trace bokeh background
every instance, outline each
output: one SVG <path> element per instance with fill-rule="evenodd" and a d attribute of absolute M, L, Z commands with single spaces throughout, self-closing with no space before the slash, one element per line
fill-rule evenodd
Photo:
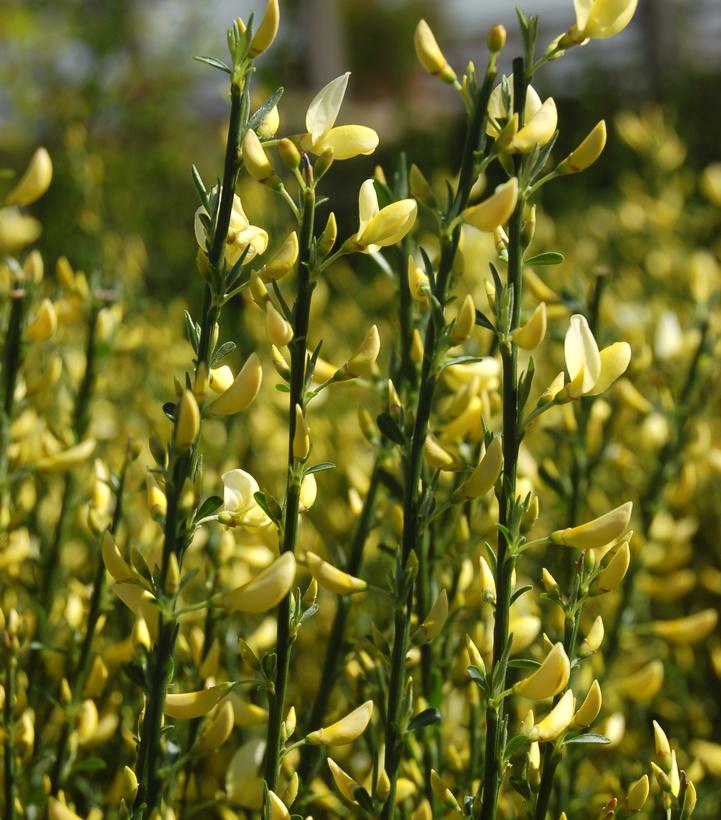
<path fill-rule="evenodd" d="M 127 264 L 127 249 L 143 258 L 145 284 L 151 294 L 162 296 L 193 275 L 192 215 L 196 204 L 190 176 L 191 161 L 206 175 L 219 167 L 226 110 L 224 76 L 190 58 L 196 54 L 224 55 L 224 30 L 232 18 L 262 11 L 263 2 L 219 0 L 3 0 L 0 16 L 0 166 L 19 167 L 37 144 L 46 144 L 56 161 L 56 180 L 39 209 L 47 228 L 40 247 L 52 259 L 72 248 L 72 263 L 86 270 Z M 259 65 L 258 97 L 281 84 L 287 89 L 282 105 L 283 129 L 301 130 L 306 104 L 324 83 L 346 70 L 353 71 L 343 121 L 367 123 L 382 135 L 376 156 L 347 165 L 342 189 L 332 193 L 342 225 L 355 219 L 355 175 L 359 184 L 377 162 L 393 166 L 401 143 L 421 168 L 442 167 L 459 137 L 462 116 L 453 91 L 429 80 L 416 63 L 411 43 L 417 18 L 427 17 L 455 68 L 481 56 L 487 27 L 500 21 L 517 37 L 512 0 L 443 0 L 283 0 L 280 42 Z M 699 170 L 715 158 L 721 138 L 721 110 L 716 103 L 721 73 L 721 4 L 716 0 L 641 0 L 633 24 L 618 37 L 576 50 L 541 72 L 541 94 L 553 93 L 560 109 L 561 148 L 572 148 L 602 112 L 610 121 L 619 109 L 661 104 L 687 148 L 686 165 Z M 604 161 L 553 203 L 553 209 L 576 208 L 577 198 L 597 200 L 612 189 L 634 159 L 613 134 Z M 525 12 L 542 14 L 541 46 L 571 25 L 571 0 L 526 0 Z M 512 38 L 505 54 L 514 53 Z"/>

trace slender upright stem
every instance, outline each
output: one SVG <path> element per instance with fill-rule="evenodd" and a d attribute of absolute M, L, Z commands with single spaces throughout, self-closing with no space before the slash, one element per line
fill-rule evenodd
<path fill-rule="evenodd" d="M 426 330 L 414 425 L 404 478 L 403 529 L 400 559 L 400 573 L 405 570 L 412 551 L 416 549 L 421 524 L 419 513 L 421 494 L 419 487 L 422 475 L 423 452 L 438 375 L 437 362 L 443 319 L 442 311 L 447 299 L 452 269 L 460 237 L 460 226 L 451 231 L 444 231 L 441 238 L 441 251 L 434 295 L 440 306 L 429 318 Z M 401 597 L 396 607 L 386 721 L 386 771 L 390 784 L 389 794 L 382 809 L 381 820 L 389 820 L 394 816 L 398 772 L 403 755 L 402 706 L 407 680 L 405 662 L 408 647 L 409 629 L 414 600 L 414 582 L 410 579 L 405 590 L 400 590 Z M 487 106 L 494 75 L 489 68 L 482 86 L 477 93 L 470 122 L 467 129 L 456 196 L 448 214 L 449 222 L 458 216 L 466 205 L 474 179 L 473 173 L 477 152 L 482 141 Z"/>
<path fill-rule="evenodd" d="M 290 390 L 289 413 L 288 468 L 281 551 L 295 551 L 298 530 L 302 476 L 302 463 L 295 458 L 293 452 L 293 442 L 295 434 L 295 406 L 304 407 L 307 350 L 309 318 L 312 293 L 314 288 L 310 269 L 315 210 L 315 191 L 310 185 L 304 189 L 298 272 L 298 291 L 293 313 L 293 339 L 290 345 Z M 278 611 L 276 651 L 277 655 L 276 677 L 270 699 L 269 720 L 266 751 L 264 765 L 264 777 L 269 789 L 275 790 L 280 772 L 281 758 L 281 729 L 284 713 L 292 643 L 296 637 L 291 632 L 290 594 L 279 604 Z"/>
<path fill-rule="evenodd" d="M 10 442 L 10 430 L 18 372 L 20 367 L 22 350 L 21 346 L 22 326 L 26 294 L 24 288 L 15 288 L 10 293 L 11 305 L 3 359 L 3 412 L 0 421 L 0 529 L 6 529 L 10 517 L 8 480 L 8 462 L 7 449 Z"/>
<path fill-rule="evenodd" d="M 583 569 L 584 555 L 575 560 L 575 570 L 572 583 L 573 585 L 564 626 L 564 647 L 571 664 L 576 660 L 578 639 L 582 607 L 579 603 L 581 592 L 581 576 Z M 562 750 L 558 748 L 554 742 L 547 742 L 544 746 L 541 765 L 541 777 L 534 815 L 534 820 L 545 820 L 548 811 L 554 783 L 556 770 L 562 759 Z M 553 706 L 557 705 L 563 696 L 565 690 L 555 696 L 553 700 Z"/>
<path fill-rule="evenodd" d="M 521 197 L 509 222 L 508 265 L 508 278 L 507 287 L 511 290 L 512 306 L 508 339 L 501 344 L 503 383 L 503 454 L 504 458 L 499 506 L 499 524 L 496 577 L 496 606 L 495 613 L 492 675 L 500 692 L 506 688 L 505 649 L 509 635 L 511 584 L 514 562 L 506 534 L 515 497 L 518 454 L 520 441 L 518 425 L 519 418 L 518 397 L 517 347 L 510 338 L 510 333 L 519 326 L 522 291 L 522 221 L 523 201 Z M 502 773 L 504 706 L 503 700 L 490 699 L 486 711 L 487 722 L 481 816 L 482 820 L 492 820 L 496 815 Z M 526 82 L 523 57 L 513 60 L 514 111 L 519 116 L 519 127 L 523 126 L 523 113 L 526 94 Z M 517 154 L 514 158 L 514 167 L 517 177 L 521 169 L 521 158 Z"/>
<path fill-rule="evenodd" d="M 146 677 L 148 684 L 145 713 L 141 731 L 135 770 L 139 785 L 133 811 L 133 818 L 148 816 L 159 805 L 165 784 L 161 772 L 164 757 L 161 742 L 163 712 L 167 689 L 172 679 L 174 650 L 178 624 L 173 616 L 165 617 L 160 610 L 158 620 L 158 635 L 154 646 L 147 659 Z M 246 127 L 243 100 L 247 96 L 235 74 L 231 86 L 231 104 L 221 197 L 209 257 L 209 264 L 213 285 L 206 286 L 201 317 L 201 327 L 195 373 L 207 367 L 212 353 L 213 329 L 219 317 L 220 309 L 214 295 L 225 265 L 225 247 L 232 211 L 234 191 L 239 167 L 238 153 L 241 131 Z M 164 591 L 171 557 L 175 554 L 181 566 L 185 543 L 181 533 L 183 526 L 183 515 L 179 503 L 180 494 L 193 462 L 192 451 L 179 456 L 171 452 L 166 477 L 166 494 L 167 500 L 162 557 L 158 586 L 160 590 Z"/>
<path fill-rule="evenodd" d="M 15 687 L 17 668 L 17 655 L 11 643 L 15 639 L 5 634 L 4 637 L 7 642 L 3 648 L 6 658 L 4 703 L 3 710 L 4 746 L 4 793 L 5 816 L 8 820 L 15 820 L 17 793 L 14 728 Z"/>

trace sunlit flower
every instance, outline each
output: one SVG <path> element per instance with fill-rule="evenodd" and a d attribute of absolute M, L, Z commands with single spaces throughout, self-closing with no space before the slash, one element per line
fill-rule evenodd
<path fill-rule="evenodd" d="M 232 265 L 236 263 L 244 251 L 249 248 L 245 258 L 246 263 L 251 261 L 256 255 L 264 253 L 268 244 L 268 235 L 265 230 L 257 226 L 251 225 L 243 209 L 241 201 L 237 194 L 234 194 L 233 203 L 225 250 L 225 256 L 227 264 Z M 203 206 L 196 210 L 194 224 L 195 236 L 199 246 L 207 252 L 208 236 L 200 215 L 209 216 Z M 222 193 L 222 189 L 218 193 L 219 197 Z"/>
<path fill-rule="evenodd" d="M 253 476 L 241 469 L 234 469 L 223 474 L 222 478 L 224 487 L 224 502 L 223 511 L 232 515 L 232 526 L 241 526 L 252 529 L 267 526 L 272 522 L 258 504 L 254 496 L 259 490 L 259 485 Z"/>
<path fill-rule="evenodd" d="M 328 149 L 332 150 L 333 159 L 340 160 L 373 153 L 379 142 L 377 133 L 369 127 L 358 125 L 335 126 L 351 72 L 346 72 L 326 85 L 316 96 L 309 105 L 306 116 L 307 133 L 301 138 L 301 148 L 319 155 Z"/>

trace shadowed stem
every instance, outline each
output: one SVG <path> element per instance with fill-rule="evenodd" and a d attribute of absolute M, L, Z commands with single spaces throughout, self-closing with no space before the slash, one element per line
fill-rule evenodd
<path fill-rule="evenodd" d="M 303 466 L 293 455 L 293 444 L 296 427 L 295 406 L 304 407 L 309 318 L 312 292 L 314 288 L 310 268 L 314 226 L 315 206 L 315 193 L 311 184 L 304 191 L 298 270 L 298 291 L 293 313 L 293 339 L 290 345 L 291 371 L 290 380 L 288 469 L 281 552 L 295 552 L 299 522 L 300 500 Z M 290 664 L 291 646 L 296 636 L 291 632 L 290 592 L 279 605 L 277 619 L 277 662 L 274 686 L 270 698 L 268 733 L 264 767 L 264 778 L 270 790 L 275 790 L 280 773 L 281 757 L 281 732 Z"/>
<path fill-rule="evenodd" d="M 398 573 L 401 577 L 405 573 L 411 553 L 417 548 L 420 525 L 419 513 L 421 498 L 419 487 L 422 475 L 423 452 L 438 375 L 436 361 L 443 324 L 442 310 L 446 302 L 453 264 L 460 237 L 460 225 L 451 232 L 444 231 L 441 237 L 441 252 L 434 294 L 440 306 L 429 318 L 425 334 L 424 351 L 413 432 L 405 470 L 402 543 Z M 386 771 L 390 784 L 389 793 L 382 810 L 381 820 L 389 820 L 394 816 L 398 773 L 404 749 L 402 706 L 407 683 L 405 661 L 408 648 L 409 629 L 414 600 L 414 583 L 411 577 L 404 582 L 399 576 L 399 600 L 396 607 L 386 721 Z M 489 66 L 483 85 L 476 93 L 472 115 L 466 134 L 457 193 L 448 215 L 449 222 L 459 215 L 467 203 L 474 176 L 475 155 L 483 138 L 486 111 L 494 74 Z"/>
<path fill-rule="evenodd" d="M 515 501 L 517 464 L 520 441 L 519 428 L 517 346 L 510 339 L 501 346 L 503 381 L 503 467 L 499 505 L 499 525 L 496 576 L 496 602 L 494 630 L 492 676 L 499 693 L 506 689 L 507 663 L 506 645 L 508 641 L 512 578 L 514 562 L 505 531 L 510 525 L 511 507 Z M 502 773 L 504 732 L 504 704 L 502 699 L 497 702 L 490 700 L 486 710 L 487 722 L 481 814 L 482 820 L 493 820 L 496 816 Z M 520 197 L 509 223 L 508 264 L 508 286 L 512 291 L 512 309 L 509 333 L 519 326 L 522 291 L 522 221 L 523 201 Z M 513 60 L 514 113 L 518 114 L 519 128 L 523 126 L 523 112 L 527 86 L 523 58 Z M 521 156 L 514 155 L 514 169 L 517 177 L 521 169 Z"/>
<path fill-rule="evenodd" d="M 176 619 L 172 616 L 167 617 L 159 610 L 157 640 L 148 656 L 146 675 L 148 686 L 145 714 L 142 725 L 135 770 L 139 785 L 133 809 L 133 819 L 149 816 L 161 801 L 164 783 L 161 773 L 164 757 L 161 744 L 162 720 L 167 689 L 173 674 L 173 656 L 177 631 Z M 219 317 L 220 309 L 214 298 L 215 287 L 224 267 L 225 246 L 232 212 L 233 198 L 239 166 L 238 152 L 241 133 L 247 126 L 247 89 L 240 87 L 245 78 L 236 79 L 235 74 L 231 84 L 231 102 L 221 198 L 208 261 L 214 285 L 206 285 L 201 318 L 201 327 L 195 373 L 208 366 L 212 350 L 213 329 Z M 182 568 L 182 553 L 185 547 L 184 516 L 180 508 L 179 499 L 185 480 L 189 477 L 194 459 L 192 452 L 178 456 L 171 452 L 169 462 L 171 466 L 166 470 L 166 490 L 167 502 L 162 557 L 158 586 L 163 596 L 171 557 L 175 555 Z"/>

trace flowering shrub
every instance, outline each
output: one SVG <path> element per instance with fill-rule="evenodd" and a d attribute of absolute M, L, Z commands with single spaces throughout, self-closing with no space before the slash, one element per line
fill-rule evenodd
<path fill-rule="evenodd" d="M 272 46 L 280 23 L 278 0 L 269 0 L 259 26 L 236 19 L 228 33 L 229 59 L 197 58 L 228 77 L 229 111 L 224 167 L 212 185 L 194 167 L 196 268 L 205 285 L 201 304 L 146 305 L 121 276 L 76 271 L 64 257 L 46 277 L 32 207 L 52 183 L 53 161 L 41 147 L 0 208 L 4 333 L 0 438 L 0 601 L 2 605 L 3 809 L 5 817 L 406 817 L 535 817 L 718 816 L 718 699 L 707 680 L 721 675 L 721 648 L 716 633 L 720 587 L 714 494 L 721 463 L 716 405 L 721 170 L 712 164 L 697 183 L 682 173 L 684 146 L 660 113 L 624 114 L 615 123 L 621 139 L 643 159 L 643 173 L 622 179 L 619 197 L 551 222 L 536 203 L 601 159 L 608 133 L 602 119 L 567 157 L 554 155 L 559 123 L 554 99 L 540 99 L 531 82 L 546 64 L 587 41 L 617 35 L 634 16 L 636 0 L 574 0 L 576 20 L 538 56 L 538 19 L 518 12 L 522 49 L 507 77 L 498 73 L 507 33 L 499 24 L 459 78 L 422 19 L 413 44 L 422 68 L 455 90 L 466 115 L 465 141 L 447 180 L 402 158 L 392 175 L 379 167 L 358 191 L 357 231 L 343 236 L 323 188 L 326 175 L 343 173 L 336 162 L 374 153 L 379 136 L 363 124 L 339 124 L 349 74 L 333 79 L 308 103 L 303 132 L 282 135 L 282 87 L 255 109 L 250 96 L 255 63 Z M 353 270 L 361 254 L 374 262 L 379 278 L 362 281 Z"/>

